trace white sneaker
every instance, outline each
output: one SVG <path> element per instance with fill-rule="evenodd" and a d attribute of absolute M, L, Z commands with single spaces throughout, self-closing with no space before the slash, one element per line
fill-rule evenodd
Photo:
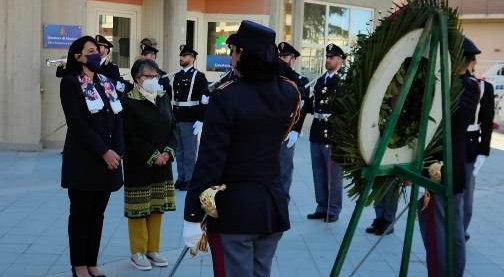
<path fill-rule="evenodd" d="M 140 253 L 136 253 L 131 256 L 130 263 L 136 268 L 140 270 L 144 270 L 145 271 L 153 269 L 151 264 L 145 255 L 145 254 L 138 252 Z"/>
<path fill-rule="evenodd" d="M 163 267 L 168 266 L 168 262 L 166 258 L 162 256 L 157 252 L 148 252 L 146 255 L 152 265 L 160 267 Z"/>

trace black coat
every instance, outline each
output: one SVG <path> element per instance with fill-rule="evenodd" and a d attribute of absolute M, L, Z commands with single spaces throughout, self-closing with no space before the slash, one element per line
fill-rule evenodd
<path fill-rule="evenodd" d="M 122 100 L 124 111 L 125 138 L 126 144 L 126 155 L 124 161 L 125 183 L 125 187 L 140 187 L 173 179 L 171 166 L 171 162 L 163 166 L 158 166 L 154 164 L 154 157 L 163 152 L 168 152 L 170 155 L 170 162 L 174 160 L 175 146 L 175 123 L 173 117 L 169 96 L 166 94 L 156 98 L 156 105 L 144 98 L 135 87 Z"/>
<path fill-rule="evenodd" d="M 488 156 L 490 151 L 490 145 L 493 129 L 494 107 L 495 103 L 493 86 L 489 82 L 484 82 L 484 90 L 483 95 L 480 100 L 480 108 L 478 116 L 478 122 L 480 125 L 480 131 L 468 132 L 467 141 L 467 161 L 473 163 L 478 155 L 483 155 Z M 480 95 L 480 90 L 479 81 L 474 80 L 474 92 L 477 92 L 477 95 Z M 475 117 L 473 115 L 470 122 L 474 123 Z"/>
<path fill-rule="evenodd" d="M 293 86 L 285 81 L 274 81 L 258 83 L 249 83 L 239 80 L 215 91 L 206 112 L 198 157 L 186 195 L 184 217 L 186 221 L 197 222 L 202 220 L 204 212 L 200 206 L 199 195 L 206 189 L 213 185 L 226 184 L 228 189 L 217 194 L 218 219 L 209 218 L 207 231 L 225 233 L 267 233 L 284 231 L 290 228 L 287 199 L 279 182 L 279 150 L 290 121 L 290 116 L 297 106 L 297 92 Z"/>
<path fill-rule="evenodd" d="M 62 78 L 60 86 L 60 97 L 68 128 L 63 151 L 62 175 L 61 186 L 67 188 L 88 191 L 103 191 L 107 192 L 119 190 L 123 183 L 121 166 L 115 170 L 109 170 L 102 156 L 110 149 L 114 150 L 118 155 L 124 155 L 124 145 L 122 112 L 118 114 L 113 113 L 108 100 L 96 74 L 94 79 L 95 87 L 99 93 L 105 105 L 103 109 L 96 113 L 92 114 L 88 110 L 82 90 L 76 75 L 69 73 Z"/>
<path fill-rule="evenodd" d="M 286 63 L 282 61 L 280 64 L 280 75 L 281 75 L 292 81 L 296 84 L 302 100 L 305 105 L 310 102 L 309 95 L 309 89 L 304 87 L 309 83 L 307 78 L 301 75 L 294 70 Z M 306 109 L 302 109 L 299 120 L 296 123 L 291 129 L 300 133 L 306 116 Z"/>
<path fill-rule="evenodd" d="M 329 101 L 331 97 L 342 94 L 341 79 L 337 73 L 325 81 L 326 74 L 318 78 L 314 87 L 313 95 L 308 102 L 304 106 L 307 112 L 312 114 L 316 113 L 321 114 L 331 114 L 332 112 L 330 108 Z M 314 118 L 310 130 L 310 135 L 309 139 L 311 143 L 330 144 L 330 138 L 333 133 L 332 127 L 329 121 L 324 119 L 318 119 Z"/>
<path fill-rule="evenodd" d="M 208 82 L 203 72 L 197 71 L 195 76 L 192 93 L 190 99 L 188 99 L 193 73 L 197 70 L 193 67 L 186 72 L 182 70 L 174 75 L 172 100 L 176 102 L 185 102 L 190 101 L 199 103 L 192 106 L 180 106 L 176 104 L 173 104 L 173 110 L 175 118 L 178 122 L 186 122 L 203 121 L 204 112 L 205 112 L 206 105 L 202 104 L 201 101 L 202 95 L 209 95 L 208 88 Z"/>

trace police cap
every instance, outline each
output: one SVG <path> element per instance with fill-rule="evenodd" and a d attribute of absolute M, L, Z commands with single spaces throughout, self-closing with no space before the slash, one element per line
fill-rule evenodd
<path fill-rule="evenodd" d="M 195 57 L 199 54 L 190 46 L 188 45 L 180 45 L 179 50 L 180 48 L 180 54 L 179 56 L 191 55 Z"/>
<path fill-rule="evenodd" d="M 476 46 L 473 41 L 466 37 L 464 37 L 463 46 L 464 52 L 464 56 L 477 55 L 481 53 L 481 52 Z"/>
<path fill-rule="evenodd" d="M 347 56 L 340 47 L 332 43 L 326 46 L 326 57 L 338 56 L 342 58 L 342 59 L 346 59 Z"/>
<path fill-rule="evenodd" d="M 153 54 L 157 54 L 157 53 L 159 50 L 148 44 L 143 43 L 140 45 L 141 51 L 141 55 Z"/>
<path fill-rule="evenodd" d="M 285 56 L 294 55 L 295 59 L 296 58 L 300 56 L 300 54 L 293 46 L 286 42 L 282 42 L 278 44 L 279 56 Z"/>
<path fill-rule="evenodd" d="M 229 37 L 226 42 L 237 46 L 244 49 L 247 52 L 267 62 L 272 62 L 278 55 L 275 40 L 276 33 L 272 29 L 257 23 L 247 20 L 243 20 L 236 34 Z"/>
<path fill-rule="evenodd" d="M 98 45 L 102 45 L 108 48 L 112 48 L 113 46 L 114 45 L 103 36 L 101 35 L 97 35 L 96 34 L 95 39 Z"/>

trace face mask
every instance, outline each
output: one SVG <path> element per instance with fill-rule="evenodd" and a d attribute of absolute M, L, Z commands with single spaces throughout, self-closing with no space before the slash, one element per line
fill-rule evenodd
<path fill-rule="evenodd" d="M 88 69 L 92 71 L 93 72 L 98 72 L 100 68 L 101 57 L 100 54 L 97 53 L 95 54 L 86 55 L 87 61 L 86 65 Z"/>
<path fill-rule="evenodd" d="M 147 79 L 143 82 L 142 87 L 148 92 L 152 94 L 158 94 L 162 92 L 163 90 L 162 86 L 159 84 L 159 80 L 158 78 L 154 78 L 152 79 Z"/>

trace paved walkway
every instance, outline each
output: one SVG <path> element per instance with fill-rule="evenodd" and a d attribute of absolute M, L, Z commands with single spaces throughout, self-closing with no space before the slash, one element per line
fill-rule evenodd
<path fill-rule="evenodd" d="M 25 276 L 71 276 L 68 251 L 67 232 L 68 202 L 66 191 L 60 188 L 59 183 L 61 157 L 58 151 L 45 151 L 38 153 L 0 153 L 0 276 L 10 277 Z M 306 137 L 301 137 L 296 148 L 294 180 L 291 192 L 290 214 L 292 227 L 282 238 L 273 263 L 272 276 L 329 276 L 336 255 L 355 203 L 346 197 L 339 221 L 331 224 L 304 219 L 306 215 L 314 210 L 314 193 L 312 183 L 309 147 Z M 504 194 L 504 176 L 501 172 L 504 161 L 504 151 L 493 149 L 477 180 L 474 217 L 470 230 L 472 238 L 468 241 L 466 276 L 504 276 L 504 260 L 502 256 L 504 245 L 504 219 L 502 215 Z M 129 265 L 129 251 L 126 220 L 123 216 L 122 191 L 113 194 L 107 210 L 99 260 L 107 276 L 167 276 L 183 245 L 181 238 L 183 202 L 185 193 L 177 191 L 178 211 L 165 214 L 162 230 L 161 250 L 173 263 L 166 268 L 156 268 L 148 272 L 140 272 Z M 406 214 L 399 221 L 393 234 L 385 237 L 382 242 L 354 276 L 398 276 Z M 375 216 L 372 208 L 366 208 L 358 227 L 341 275 L 348 276 L 378 238 L 363 232 Z M 186 257 L 175 276 L 213 276 L 209 253 L 195 258 Z M 425 257 L 423 245 L 416 226 L 410 264 L 409 276 L 426 276 Z M 504 150 L 504 137 L 498 133 L 494 137 L 495 147 Z M 404 207 L 405 203 L 401 201 L 399 211 Z"/>

